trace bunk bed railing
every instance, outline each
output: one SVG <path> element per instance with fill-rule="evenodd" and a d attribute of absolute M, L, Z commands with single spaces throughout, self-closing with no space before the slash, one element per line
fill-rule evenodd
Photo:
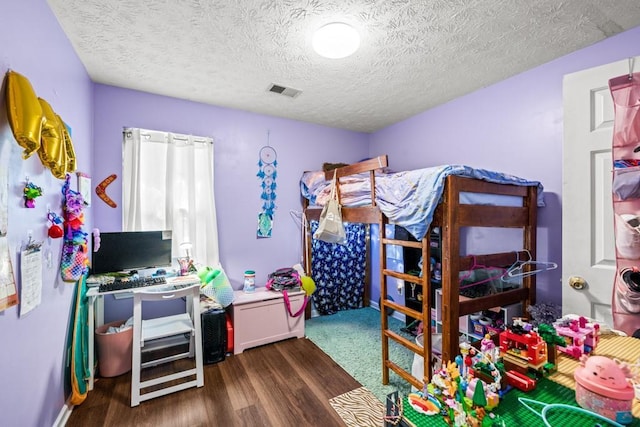
<path fill-rule="evenodd" d="M 522 249 L 535 258 L 537 223 L 537 187 L 490 183 L 457 176 L 448 176 L 442 200 L 436 211 L 433 224 L 442 226 L 442 317 L 443 321 L 442 340 L 442 361 L 452 360 L 459 352 L 458 333 L 460 316 L 498 306 L 520 303 L 524 311 L 528 305 L 535 304 L 536 287 L 535 274 L 524 278 L 520 288 L 460 302 L 459 293 L 459 272 L 469 268 L 472 264 L 472 257 L 460 255 L 460 231 L 461 227 L 473 227 L 519 228 L 523 230 Z M 460 202 L 461 192 L 473 192 L 504 195 L 522 196 L 522 207 L 499 207 L 480 205 L 467 205 Z M 509 253 L 492 254 L 476 257 L 477 261 L 485 265 L 508 265 L 517 260 L 520 253 L 513 252 Z"/>
<path fill-rule="evenodd" d="M 328 181 L 333 179 L 334 171 L 337 179 L 344 176 L 347 176 L 365 172 L 369 172 L 372 179 L 372 183 L 375 183 L 375 176 L 374 171 L 388 166 L 388 155 L 382 155 L 371 159 L 366 160 L 353 164 L 341 167 L 334 170 L 325 171 L 325 179 Z M 372 203 L 375 203 L 375 197 L 372 197 Z M 375 188 L 375 185 L 372 185 L 372 192 Z"/>
<path fill-rule="evenodd" d="M 379 223 L 380 221 L 381 213 L 378 208 L 371 206 L 365 206 L 361 207 L 357 207 L 345 209 L 342 210 L 342 218 L 344 222 L 359 223 Z M 318 221 L 322 210 L 321 208 L 308 208 L 305 210 L 307 221 L 315 220 Z"/>

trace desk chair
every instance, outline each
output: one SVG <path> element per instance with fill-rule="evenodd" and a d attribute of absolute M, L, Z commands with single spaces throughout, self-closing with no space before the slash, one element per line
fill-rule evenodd
<path fill-rule="evenodd" d="M 200 284 L 195 284 L 181 289 L 156 292 L 150 291 L 138 291 L 133 293 L 134 304 L 133 315 L 134 320 L 133 331 L 132 360 L 131 407 L 137 406 L 140 402 L 195 386 L 201 388 L 204 384 L 203 361 L 200 312 L 199 303 Z M 165 301 L 172 300 L 185 297 L 185 313 L 150 319 L 142 321 L 142 309 L 144 301 Z M 171 373 L 161 375 L 141 382 L 141 369 L 182 359 L 187 358 L 195 358 L 195 368 L 191 363 L 188 369 L 176 369 Z M 189 344 L 188 350 L 177 354 L 156 356 L 162 353 L 158 348 L 172 347 L 176 345 L 185 345 L 187 335 Z M 164 388 L 155 389 L 142 394 L 142 390 L 149 387 L 164 384 Z M 179 379 L 194 376 L 194 379 L 177 383 Z M 173 341 L 164 339 L 174 337 Z M 143 353 L 147 356 L 143 362 Z"/>

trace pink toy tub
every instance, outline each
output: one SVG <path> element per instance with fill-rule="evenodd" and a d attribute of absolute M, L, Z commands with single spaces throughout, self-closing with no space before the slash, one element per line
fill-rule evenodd
<path fill-rule="evenodd" d="M 628 424 L 633 421 L 631 412 L 634 390 L 627 381 L 627 377 L 615 361 L 603 356 L 589 356 L 584 365 L 576 368 L 574 375 L 576 383 L 576 401 L 583 408 L 594 412 L 621 424 Z"/>

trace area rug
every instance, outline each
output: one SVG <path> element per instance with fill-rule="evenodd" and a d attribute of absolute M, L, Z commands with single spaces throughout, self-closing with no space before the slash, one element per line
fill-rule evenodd
<path fill-rule="evenodd" d="M 330 399 L 329 403 L 342 419 L 348 427 L 368 427 L 383 426 L 383 416 L 385 409 L 384 405 L 365 387 L 361 387 L 351 391 Z"/>

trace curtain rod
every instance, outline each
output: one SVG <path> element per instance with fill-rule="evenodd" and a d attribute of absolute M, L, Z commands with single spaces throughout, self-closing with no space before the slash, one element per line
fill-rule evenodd
<path fill-rule="evenodd" d="M 173 139 L 181 141 L 188 141 L 189 136 L 192 136 L 193 142 L 200 143 L 209 143 L 213 144 L 213 138 L 201 136 L 197 136 L 190 135 L 184 137 L 180 136 L 180 134 L 175 134 L 170 132 L 160 131 L 152 131 L 141 129 L 139 129 L 140 135 L 145 136 L 148 140 L 152 135 L 150 132 L 161 134 L 166 138 L 171 135 Z M 136 128 L 123 128 L 123 132 L 127 138 L 132 136 L 132 131 Z M 157 142 L 164 142 L 162 141 L 154 141 Z"/>

